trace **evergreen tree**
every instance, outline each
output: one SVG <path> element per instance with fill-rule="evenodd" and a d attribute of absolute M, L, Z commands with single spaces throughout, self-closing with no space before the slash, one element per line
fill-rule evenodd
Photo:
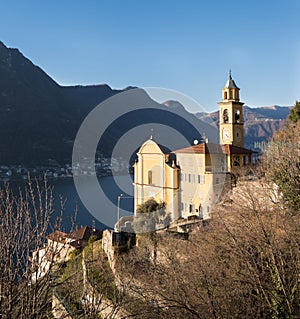
<path fill-rule="evenodd" d="M 291 110 L 290 113 L 289 118 L 291 122 L 296 123 L 300 118 L 300 101 L 296 101 L 295 105 L 294 106 Z"/>

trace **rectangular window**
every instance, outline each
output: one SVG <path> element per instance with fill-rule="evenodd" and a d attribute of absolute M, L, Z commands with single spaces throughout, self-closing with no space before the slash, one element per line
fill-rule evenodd
<path fill-rule="evenodd" d="M 203 211 L 201 203 L 200 202 L 199 209 L 199 216 L 203 218 Z"/>
<path fill-rule="evenodd" d="M 148 173 L 148 184 L 152 184 L 152 179 L 153 175 L 151 170 L 149 170 Z"/>
<path fill-rule="evenodd" d="M 191 183 L 191 174 L 188 174 L 188 182 Z"/>
<path fill-rule="evenodd" d="M 215 179 L 215 183 L 216 185 L 219 184 L 219 177 L 216 177 Z"/>
<path fill-rule="evenodd" d="M 195 176 L 196 175 L 192 174 L 192 183 L 195 183 Z"/>
<path fill-rule="evenodd" d="M 189 207 L 189 213 L 193 213 L 194 211 L 194 205 L 190 204 Z"/>
<path fill-rule="evenodd" d="M 185 210 L 184 209 L 184 203 L 181 203 L 181 211 Z"/>
<path fill-rule="evenodd" d="M 209 205 L 208 207 L 207 205 L 207 213 L 209 213 L 210 209 Z"/>
<path fill-rule="evenodd" d="M 201 184 L 205 184 L 205 175 L 198 175 L 198 183 Z"/>
<path fill-rule="evenodd" d="M 184 174 L 182 172 L 180 175 L 180 181 L 183 182 L 184 182 Z"/>
<path fill-rule="evenodd" d="M 222 156 L 220 160 L 221 170 L 223 172 L 227 171 L 226 170 L 226 160 L 224 156 Z"/>

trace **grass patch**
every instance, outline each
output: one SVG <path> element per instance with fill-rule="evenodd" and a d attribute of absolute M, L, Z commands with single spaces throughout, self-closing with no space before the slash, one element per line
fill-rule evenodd
<path fill-rule="evenodd" d="M 85 247 L 85 251 L 86 263 L 88 275 L 88 279 L 91 285 L 95 288 L 97 292 L 113 302 L 114 303 L 118 303 L 120 298 L 120 294 L 115 284 L 114 280 L 114 276 L 107 260 L 107 257 L 102 248 L 102 244 L 101 239 Z"/>
<path fill-rule="evenodd" d="M 83 295 L 82 284 L 83 280 L 82 269 L 82 263 L 81 265 L 82 258 L 82 254 L 78 254 L 72 259 L 65 263 L 65 267 L 60 269 L 60 274 L 56 291 L 57 295 L 71 314 L 75 318 L 84 318 L 84 310 L 81 301 Z"/>

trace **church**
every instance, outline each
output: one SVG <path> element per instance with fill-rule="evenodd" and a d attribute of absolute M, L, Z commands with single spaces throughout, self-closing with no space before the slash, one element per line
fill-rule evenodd
<path fill-rule="evenodd" d="M 135 213 L 139 205 L 153 197 L 157 202 L 164 202 L 166 206 L 166 211 L 173 221 L 182 218 L 187 218 L 194 216 L 205 219 L 210 218 L 210 214 L 214 205 L 224 193 L 229 191 L 232 186 L 232 171 L 237 167 L 251 165 L 253 151 L 244 148 L 244 137 L 243 104 L 240 100 L 238 88 L 230 73 L 227 81 L 222 91 L 222 101 L 218 103 L 220 112 L 219 131 L 220 144 L 216 144 L 205 142 L 174 151 L 170 151 L 155 141 L 152 137 L 141 146 L 137 154 L 138 159 L 134 166 L 134 207 Z"/>

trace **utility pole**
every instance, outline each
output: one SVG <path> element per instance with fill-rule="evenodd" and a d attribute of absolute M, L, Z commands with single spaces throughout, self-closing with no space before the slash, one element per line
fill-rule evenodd
<path fill-rule="evenodd" d="M 123 198 L 123 194 L 119 194 L 121 195 L 118 195 L 117 210 L 117 232 L 120 232 L 120 200 L 122 196 Z"/>
<path fill-rule="evenodd" d="M 133 196 L 125 196 L 125 195 L 121 193 L 122 194 L 118 195 L 117 206 L 117 232 L 120 232 L 120 208 L 121 198 L 124 199 L 133 198 Z"/>

